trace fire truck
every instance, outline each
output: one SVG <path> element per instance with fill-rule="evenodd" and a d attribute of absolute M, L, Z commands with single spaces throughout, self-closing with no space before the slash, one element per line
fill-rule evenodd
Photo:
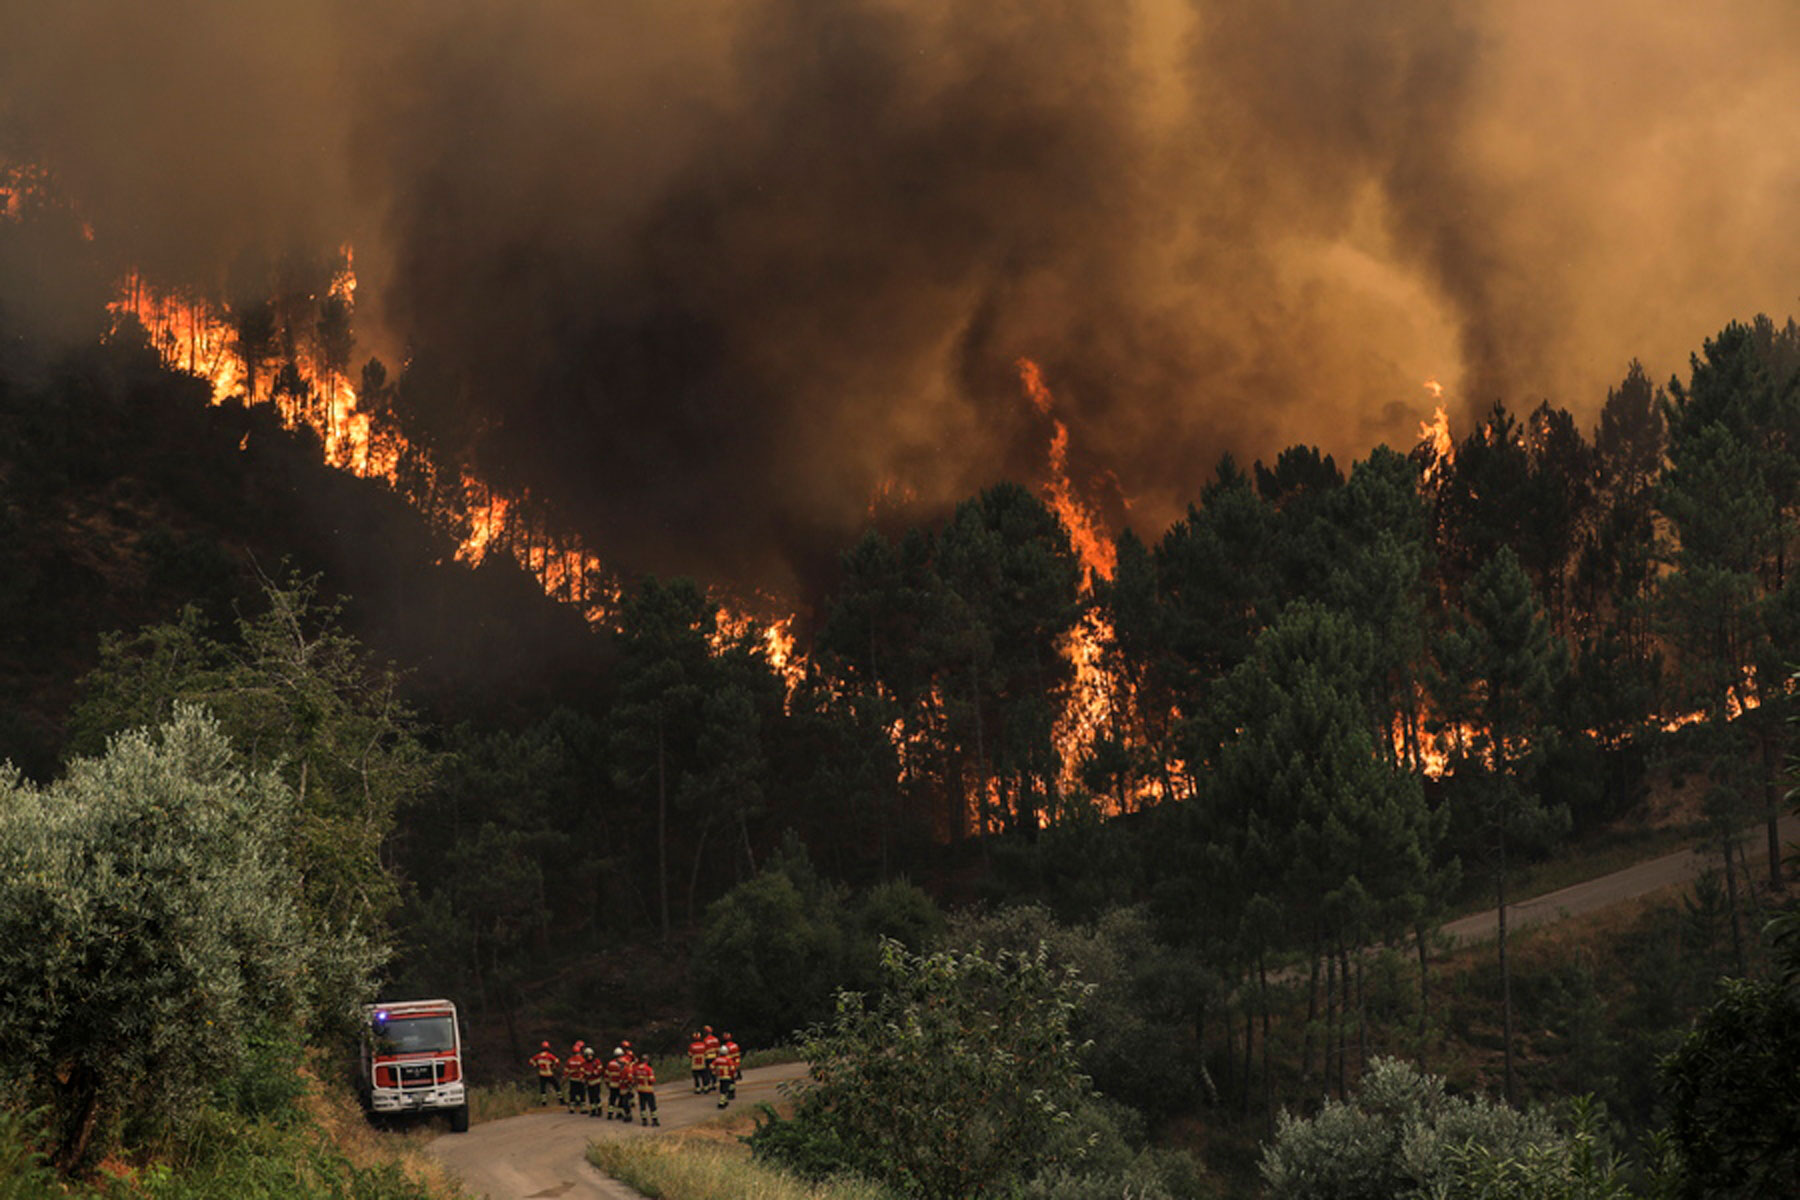
<path fill-rule="evenodd" d="M 446 999 L 383 1002 L 365 1006 L 365 1023 L 361 1055 L 363 1096 L 366 1110 L 376 1116 L 437 1113 L 448 1114 L 452 1132 L 466 1132 L 469 1124 L 459 1026 L 454 1003 Z"/>

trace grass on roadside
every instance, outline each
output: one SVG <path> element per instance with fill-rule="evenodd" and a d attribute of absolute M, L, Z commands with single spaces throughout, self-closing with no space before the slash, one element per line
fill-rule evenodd
<path fill-rule="evenodd" d="M 630 1138 L 589 1144 L 588 1159 L 600 1170 L 653 1200 L 893 1200 L 892 1194 L 870 1182 L 846 1177 L 815 1185 L 753 1160 L 738 1137 L 752 1126 L 753 1118 L 748 1112 L 655 1138 Z"/>
<path fill-rule="evenodd" d="M 496 1085 L 472 1085 L 467 1089 L 470 1124 L 498 1120 L 519 1115 L 538 1108 L 539 1089 L 535 1083 L 528 1085 L 508 1082 Z"/>

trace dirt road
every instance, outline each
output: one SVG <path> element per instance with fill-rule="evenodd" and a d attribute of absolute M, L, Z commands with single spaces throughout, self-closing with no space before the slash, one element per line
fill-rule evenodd
<path fill-rule="evenodd" d="M 585 1150 L 591 1140 L 652 1136 L 664 1130 L 691 1125 L 719 1115 L 714 1095 L 694 1095 L 684 1079 L 658 1087 L 662 1127 L 652 1128 L 570 1114 L 560 1107 L 473 1126 L 466 1134 L 444 1134 L 427 1146 L 464 1184 L 471 1196 L 496 1200 L 640 1200 L 638 1194 L 601 1174 L 585 1160 Z M 803 1063 L 749 1070 L 739 1085 L 736 1108 L 775 1098 L 779 1084 L 803 1074 Z"/>
<path fill-rule="evenodd" d="M 1566 917 L 1593 912 L 1698 877 L 1706 868 L 1719 868 L 1720 858 L 1716 846 L 1681 851 L 1636 864 L 1623 870 L 1507 906 L 1510 931 Z M 1497 913 L 1491 910 L 1445 924 L 1441 930 L 1461 945 L 1491 940 L 1497 936 Z M 1758 825 L 1744 834 L 1745 851 L 1753 859 L 1757 858 L 1766 838 L 1766 826 Z M 1800 839 L 1800 818 L 1790 813 L 1778 824 L 1783 845 Z"/>

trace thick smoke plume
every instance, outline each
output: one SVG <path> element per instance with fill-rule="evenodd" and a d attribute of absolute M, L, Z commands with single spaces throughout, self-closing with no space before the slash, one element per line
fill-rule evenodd
<path fill-rule="evenodd" d="M 551 499 L 601 552 L 623 566 L 785 588 L 849 538 L 884 483 L 904 488 L 930 511 L 1006 474 L 1029 480 L 1041 466 L 1045 428 L 1020 397 L 1015 359 L 1042 363 L 1084 477 L 1115 476 L 1141 531 L 1153 536 L 1193 498 L 1223 451 L 1255 459 L 1302 440 L 1349 459 L 1414 436 L 1434 376 L 1471 412 L 1550 398 L 1588 421 L 1634 355 L 1664 377 L 1727 319 L 1790 311 L 1800 274 L 1800 145 L 1788 129 L 1800 104 L 1800 10 L 1785 0 L 1751 0 L 1717 11 L 1674 0 L 1622 3 L 1264 0 L 613 0 L 404 0 L 293 4 L 0 0 L 0 153 L 50 167 L 119 261 L 233 298 L 289 260 L 356 245 L 361 351 L 412 362 L 438 438 L 494 481 Z"/>

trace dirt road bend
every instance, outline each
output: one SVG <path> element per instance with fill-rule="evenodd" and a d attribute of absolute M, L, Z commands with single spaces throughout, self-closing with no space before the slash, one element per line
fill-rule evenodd
<path fill-rule="evenodd" d="M 640 1200 L 637 1193 L 603 1175 L 586 1161 L 585 1150 L 591 1140 L 655 1136 L 666 1130 L 692 1125 L 719 1115 L 714 1095 L 694 1095 L 684 1078 L 658 1087 L 662 1124 L 659 1128 L 577 1116 L 557 1106 L 502 1120 L 477 1124 L 464 1134 L 444 1134 L 426 1147 L 462 1181 L 470 1196 L 498 1200 Z M 779 1084 L 804 1075 L 804 1063 L 750 1069 L 740 1081 L 735 1109 L 776 1098 Z"/>
<path fill-rule="evenodd" d="M 1715 845 L 1676 852 L 1543 895 L 1507 904 L 1510 930 L 1589 913 L 1677 884 L 1692 881 L 1708 868 L 1718 868 L 1721 859 Z M 1497 936 L 1497 914 L 1494 909 L 1444 924 L 1441 931 L 1462 945 L 1491 940 Z M 1784 845 L 1800 838 L 1800 816 L 1788 813 L 1779 822 L 1779 835 Z M 1766 828 L 1760 824 L 1744 833 L 1745 850 L 1754 858 L 1762 844 Z"/>

